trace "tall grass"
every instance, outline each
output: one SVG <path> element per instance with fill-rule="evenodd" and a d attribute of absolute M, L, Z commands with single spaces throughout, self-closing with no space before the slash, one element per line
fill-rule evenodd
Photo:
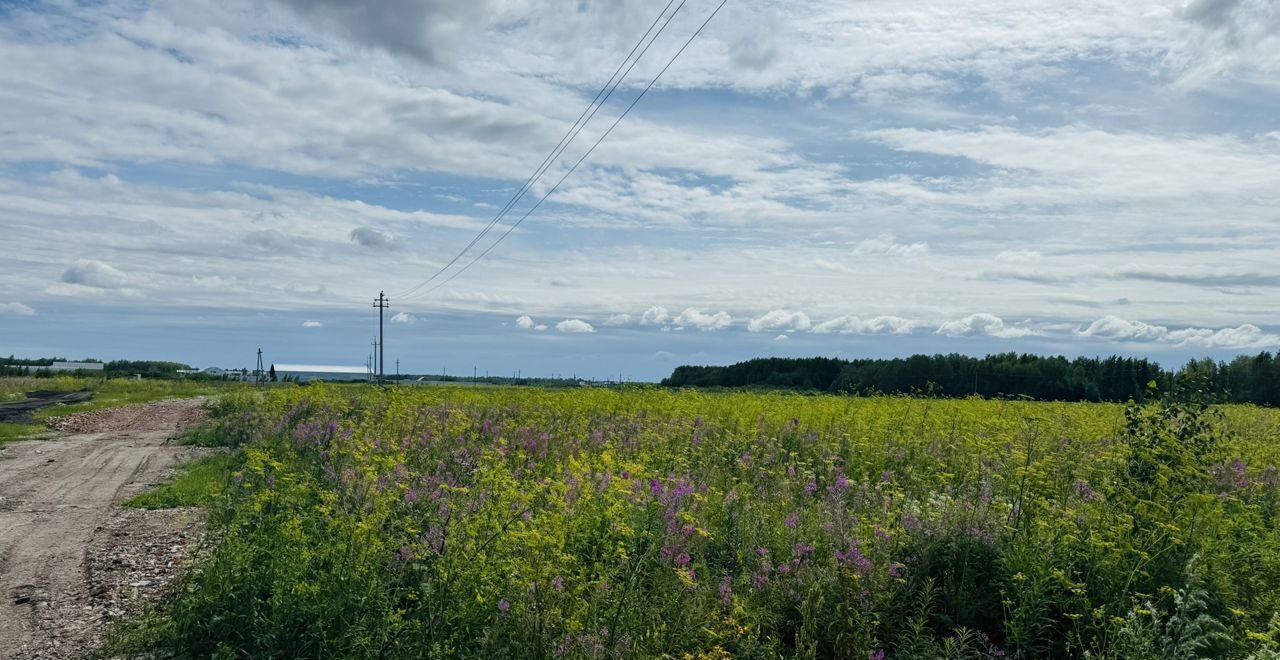
<path fill-rule="evenodd" d="M 178 657 L 922 657 L 1243 657 L 1279 649 L 1273 617 L 1280 611 L 1280 543 L 1275 410 L 1210 408 L 1189 398 L 1144 406 L 742 394 L 448 388 L 380 391 L 318 386 L 225 396 L 217 411 L 217 431 L 243 447 L 244 462 L 211 514 L 216 548 L 161 613 L 135 625 L 125 637 Z"/>

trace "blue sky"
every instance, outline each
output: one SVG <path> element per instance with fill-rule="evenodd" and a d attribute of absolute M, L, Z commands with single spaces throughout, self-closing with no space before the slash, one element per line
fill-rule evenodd
<path fill-rule="evenodd" d="M 0 354 L 179 359 L 200 366 L 251 366 L 257 347 L 277 362 L 363 364 L 377 325 L 371 302 L 381 289 L 392 295 L 387 357 L 407 371 L 567 374 L 656 380 L 680 363 L 721 363 L 765 355 L 895 356 L 915 353 L 1021 351 L 1075 355 L 1142 354 L 1166 363 L 1280 349 L 1280 8 L 1267 0 L 1027 2 L 733 0 L 592 157 L 490 255 L 446 286 L 404 297 L 461 249 L 533 171 L 653 19 L 662 4 L 626 0 L 544 3 L 527 0 L 230 0 L 222 3 L 56 0 L 0 4 Z M 687 0 L 662 37 L 564 156 L 575 161 L 718 3 Z M 560 163 L 532 191 L 540 197 L 568 166 Z"/>

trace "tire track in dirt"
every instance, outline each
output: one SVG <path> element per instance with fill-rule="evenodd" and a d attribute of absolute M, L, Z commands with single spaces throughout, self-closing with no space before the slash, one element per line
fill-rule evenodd
<path fill-rule="evenodd" d="M 147 511 L 119 509 L 119 503 L 166 478 L 178 464 L 200 451 L 172 444 L 172 439 L 201 417 L 201 400 L 164 401 L 74 416 L 50 425 L 77 432 L 53 439 L 10 443 L 0 453 L 0 599 L 0 658 L 75 658 L 100 644 L 111 621 L 136 610 L 142 602 L 162 595 L 183 566 L 189 551 L 203 535 L 203 516 L 196 510 Z"/>

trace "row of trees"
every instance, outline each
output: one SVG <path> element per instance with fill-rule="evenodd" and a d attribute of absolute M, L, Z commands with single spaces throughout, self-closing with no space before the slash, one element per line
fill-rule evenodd
<path fill-rule="evenodd" d="M 78 362 L 103 364 L 103 371 L 85 372 L 110 378 L 140 376 L 152 379 L 162 379 L 177 378 L 179 370 L 190 370 L 191 366 L 181 363 L 166 361 L 143 360 L 139 361 L 121 360 L 103 362 L 95 359 L 85 359 Z M 15 376 L 32 375 L 36 376 L 66 374 L 66 372 L 54 372 L 40 367 L 49 367 L 55 362 L 67 362 L 66 358 L 36 358 L 32 359 L 16 358 L 12 355 L 7 358 L 0 358 L 0 376 Z"/>
<path fill-rule="evenodd" d="M 1118 357 L 1069 359 L 1059 356 L 1046 357 L 1028 354 L 1002 353 L 979 358 L 957 354 L 915 355 L 907 358 L 846 360 L 831 358 L 761 358 L 726 366 L 680 366 L 661 384 L 672 387 L 755 387 L 860 394 L 895 394 L 926 393 L 941 396 L 1024 396 L 1044 400 L 1085 401 L 1141 401 L 1149 395 L 1149 384 L 1154 382 L 1158 391 L 1167 391 L 1175 380 L 1194 376 L 1212 384 L 1222 400 L 1280 406 L 1280 357 L 1265 352 L 1255 356 L 1241 356 L 1228 363 L 1194 359 L 1179 371 L 1169 371 L 1146 359 Z"/>

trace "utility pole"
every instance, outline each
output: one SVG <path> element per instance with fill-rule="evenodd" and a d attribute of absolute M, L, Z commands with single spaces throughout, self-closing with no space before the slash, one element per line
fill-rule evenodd
<path fill-rule="evenodd" d="M 399 380 L 400 372 L 400 361 L 398 358 L 396 361 L 396 376 L 397 380 Z"/>
<path fill-rule="evenodd" d="M 262 386 L 264 381 L 264 373 L 263 352 L 261 348 L 258 348 L 257 355 L 256 382 L 258 386 Z"/>
<path fill-rule="evenodd" d="M 385 309 L 389 308 L 389 301 L 386 297 L 384 291 L 380 291 L 379 297 L 374 300 L 373 307 L 379 309 L 379 347 L 378 360 L 379 384 L 382 384 L 385 376 L 385 343 L 383 317 Z"/>

